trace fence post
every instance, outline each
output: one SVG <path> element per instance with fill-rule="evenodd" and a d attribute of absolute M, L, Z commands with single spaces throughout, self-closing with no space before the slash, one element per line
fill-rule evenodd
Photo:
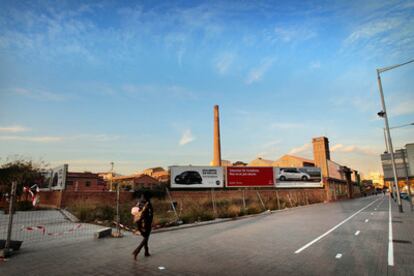
<path fill-rule="evenodd" d="M 122 237 L 122 235 L 120 229 L 120 221 L 119 208 L 120 190 L 120 183 L 116 183 L 117 187 L 116 196 L 116 213 L 117 229 L 116 234 L 112 235 L 115 237 Z"/>
<path fill-rule="evenodd" d="M 211 189 L 211 195 L 213 208 L 213 212 L 216 219 L 217 216 L 217 212 L 216 210 L 215 199 L 214 188 Z"/>
<path fill-rule="evenodd" d="M 246 209 L 246 205 L 245 196 L 244 192 L 245 190 L 246 189 L 242 188 L 242 194 L 243 208 L 244 212 Z"/>
<path fill-rule="evenodd" d="M 293 208 L 293 206 L 291 198 L 290 194 L 291 196 L 290 191 L 287 196 L 288 196 L 288 199 L 290 203 L 290 207 Z"/>
<path fill-rule="evenodd" d="M 7 237 L 5 242 L 5 246 L 2 253 L 2 257 L 8 257 L 11 255 L 10 244 L 12 231 L 13 217 L 14 209 L 14 205 L 16 194 L 16 190 L 17 182 L 13 180 L 12 184 L 10 197 L 9 208 L 9 216 L 7 233 Z"/>
<path fill-rule="evenodd" d="M 255 191 L 257 192 L 257 195 L 262 205 L 262 206 L 266 212 L 266 210 L 267 210 L 265 205 L 260 195 L 259 191 Z"/>
<path fill-rule="evenodd" d="M 276 191 L 276 196 L 277 200 L 278 210 L 282 209 L 281 208 L 279 195 L 277 189 Z"/>
<path fill-rule="evenodd" d="M 174 204 L 172 200 L 172 198 L 169 191 L 168 187 L 166 187 L 166 191 L 170 201 L 171 205 L 176 217 L 176 222 L 178 223 L 180 220 L 178 215 Z"/>

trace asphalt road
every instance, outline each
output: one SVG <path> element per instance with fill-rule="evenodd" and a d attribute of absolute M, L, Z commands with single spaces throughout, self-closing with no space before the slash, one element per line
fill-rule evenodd
<path fill-rule="evenodd" d="M 244 219 L 169 232 L 158 233 L 151 236 L 150 243 L 151 257 L 145 258 L 142 251 L 137 262 L 133 260 L 131 253 L 141 238 L 130 234 L 120 239 L 90 240 L 59 246 L 58 241 L 55 246 L 40 250 L 22 248 L 21 252 L 7 262 L 0 263 L 0 274 L 4 271 L 8 275 L 21 275 L 27 273 L 34 275 L 139 275 L 308 275 L 413 275 L 414 268 L 413 231 L 414 222 L 412 213 L 399 214 L 395 204 L 386 196 L 380 195 L 334 203 L 320 204 Z M 389 224 L 390 213 L 394 237 L 390 237 Z"/>

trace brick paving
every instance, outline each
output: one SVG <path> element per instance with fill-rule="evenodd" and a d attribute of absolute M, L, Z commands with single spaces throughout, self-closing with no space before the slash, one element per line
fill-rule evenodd
<path fill-rule="evenodd" d="M 56 241 L 52 246 L 22 248 L 20 253 L 7 261 L 0 263 L 0 275 L 22 275 L 28 273 L 32 275 L 143 275 L 307 275 L 411 275 L 414 251 L 412 233 L 414 228 L 413 214 L 408 211 L 402 214 L 398 213 L 395 203 L 393 203 L 393 218 L 403 223 L 393 223 L 394 239 L 409 240 L 413 243 L 395 243 L 395 266 L 390 268 L 387 264 L 388 226 L 388 197 L 374 196 L 355 200 L 316 205 L 238 220 L 169 232 L 157 233 L 151 236 L 150 243 L 151 257 L 147 258 L 140 254 L 138 261 L 133 261 L 131 253 L 141 238 L 128 233 L 121 239 L 109 238 L 100 240 L 86 239 L 73 241 L 69 243 Z M 376 202 L 328 235 L 299 254 L 293 252 L 374 200 Z M 341 259 L 334 258 L 338 253 L 343 254 Z M 361 234 L 355 236 L 357 229 Z"/>

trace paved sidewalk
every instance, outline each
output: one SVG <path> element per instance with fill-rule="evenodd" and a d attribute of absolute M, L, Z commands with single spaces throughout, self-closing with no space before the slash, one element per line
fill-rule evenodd
<path fill-rule="evenodd" d="M 398 209 L 398 205 L 392 200 L 392 204 L 393 238 L 395 266 L 393 267 L 389 267 L 389 275 L 414 275 L 414 210 L 412 213 L 410 210 L 409 202 L 405 200 L 402 200 L 404 213 L 399 213 Z"/>
<path fill-rule="evenodd" d="M 23 248 L 17 255 L 5 262 L 0 262 L 0 275 L 138 275 L 319 275 L 412 275 L 414 259 L 413 237 L 414 215 L 408 210 L 408 204 L 404 203 L 406 212 L 399 214 L 396 203 L 392 203 L 395 263 L 394 267 L 387 266 L 388 221 L 389 197 L 370 197 L 333 203 L 312 205 L 302 208 L 296 208 L 267 215 L 261 215 L 223 223 L 207 224 L 201 227 L 185 227 L 177 231 L 155 233 L 150 239 L 150 249 L 153 257 L 146 258 L 141 254 L 135 263 L 131 254 L 142 238 L 128 233 L 121 239 L 109 238 L 98 240 L 89 239 L 75 240 L 70 243 L 51 243 L 44 247 Z M 339 228 L 300 254 L 294 254 L 297 249 L 372 202 L 370 207 L 361 212 Z M 338 252 L 343 254 L 342 259 L 335 258 Z M 358 236 L 354 235 L 356 230 L 362 231 Z"/>

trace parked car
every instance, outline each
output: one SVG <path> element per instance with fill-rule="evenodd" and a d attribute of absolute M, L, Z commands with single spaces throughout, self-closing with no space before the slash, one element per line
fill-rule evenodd
<path fill-rule="evenodd" d="M 402 199 L 409 200 L 409 196 L 407 192 L 400 192 L 400 198 Z"/>
<path fill-rule="evenodd" d="M 188 185 L 195 184 L 202 184 L 202 178 L 198 171 L 185 171 L 175 177 L 175 179 L 174 179 L 176 184 L 184 184 Z"/>
<path fill-rule="evenodd" d="M 306 181 L 310 179 L 311 178 L 309 174 L 301 171 L 296 168 L 281 168 L 279 171 L 278 178 L 280 181 L 293 180 L 299 180 Z"/>

